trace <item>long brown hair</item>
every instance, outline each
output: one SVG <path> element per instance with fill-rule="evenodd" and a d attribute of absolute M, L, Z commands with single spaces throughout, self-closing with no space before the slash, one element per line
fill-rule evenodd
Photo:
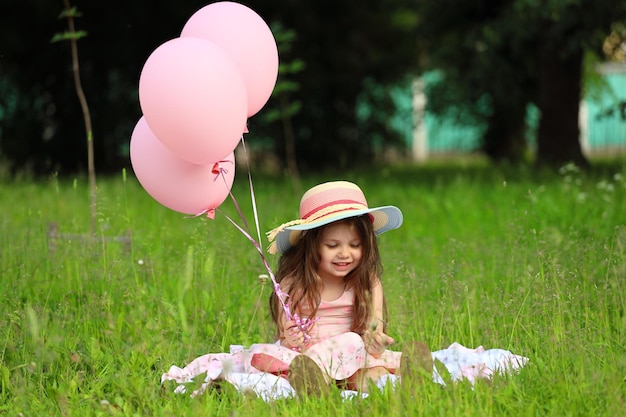
<path fill-rule="evenodd" d="M 304 232 L 299 242 L 280 257 L 276 274 L 276 282 L 283 283 L 289 296 L 286 300 L 292 313 L 298 313 L 302 318 L 302 311 L 307 312 L 310 318 L 314 318 L 321 300 L 322 283 L 317 273 L 320 262 L 319 247 L 322 234 L 329 224 Z M 363 215 L 340 220 L 331 224 L 341 223 L 355 229 L 361 241 L 362 247 L 362 258 L 360 264 L 344 278 L 347 288 L 352 288 L 355 295 L 353 309 L 353 319 L 351 331 L 361 334 L 367 329 L 368 323 L 373 313 L 371 298 L 372 289 L 382 275 L 383 269 L 378 249 L 378 245 L 371 218 L 367 215 Z M 276 295 L 272 293 L 270 297 L 270 309 L 279 334 L 281 333 L 281 321 L 282 307 Z"/>

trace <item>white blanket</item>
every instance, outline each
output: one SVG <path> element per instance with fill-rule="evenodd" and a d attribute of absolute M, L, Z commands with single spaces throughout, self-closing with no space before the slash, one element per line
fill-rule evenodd
<path fill-rule="evenodd" d="M 172 366 L 161 378 L 161 383 L 174 380 L 177 385 L 173 392 L 194 396 L 203 393 L 207 387 L 219 380 L 226 381 L 234 386 L 241 393 L 253 393 L 267 402 L 278 399 L 294 397 L 295 391 L 286 379 L 272 374 L 255 372 L 246 372 L 237 356 L 244 354 L 243 346 L 233 345 L 230 353 L 210 354 L 199 357 L 183 368 Z M 497 349 L 486 350 L 481 346 L 473 350 L 455 342 L 448 348 L 432 352 L 432 357 L 443 364 L 450 376 L 451 381 L 467 380 L 473 384 L 479 378 L 489 378 L 495 373 L 504 373 L 515 372 L 524 366 L 530 359 L 514 354 L 507 350 Z M 394 384 L 401 382 L 399 377 L 390 374 L 381 378 L 377 384 L 381 389 L 387 384 Z M 445 385 L 444 380 L 436 369 L 436 361 L 432 376 L 433 382 Z M 342 391 L 343 398 L 350 398 L 356 395 L 368 396 L 366 394 L 360 394 L 355 391 Z M 190 391 L 185 384 L 190 384 L 194 389 Z M 202 377 L 202 381 L 195 381 L 198 376 Z"/>

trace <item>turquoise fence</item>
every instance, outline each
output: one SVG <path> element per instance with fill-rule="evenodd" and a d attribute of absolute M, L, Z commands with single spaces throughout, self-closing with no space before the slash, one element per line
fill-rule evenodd
<path fill-rule="evenodd" d="M 583 148 L 590 152 L 598 152 L 603 153 L 615 151 L 626 151 L 626 110 L 620 115 L 619 106 L 620 102 L 626 103 L 626 64 L 611 64 L 600 67 L 599 71 L 605 82 L 606 88 L 596 97 L 585 99 L 581 113 L 584 119 L 581 124 L 581 137 Z"/>
<path fill-rule="evenodd" d="M 405 139 L 408 148 L 413 150 L 413 158 L 422 160 L 432 156 L 443 154 L 468 153 L 479 148 L 483 127 L 462 125 L 454 120 L 436 117 L 427 111 L 427 98 L 422 94 L 423 89 L 417 81 L 411 88 L 400 88 L 391 92 L 398 110 L 397 115 L 389 122 Z M 626 103 L 626 63 L 624 64 L 609 64 L 601 66 L 598 71 L 603 80 L 603 88 L 595 91 L 593 95 L 586 96 L 581 103 L 580 119 L 581 135 L 581 145 L 584 152 L 590 155 L 595 154 L 626 153 L 626 108 L 620 114 L 619 103 Z M 532 105 L 528 111 L 527 121 L 528 127 L 528 142 L 532 149 L 536 139 L 535 132 L 539 117 L 538 110 Z"/>

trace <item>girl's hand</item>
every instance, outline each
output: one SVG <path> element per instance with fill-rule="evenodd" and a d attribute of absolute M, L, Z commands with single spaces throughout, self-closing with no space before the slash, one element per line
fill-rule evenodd
<path fill-rule="evenodd" d="M 376 358 L 379 358 L 382 354 L 389 346 L 395 342 L 394 339 L 379 330 L 369 331 L 371 330 L 366 330 L 362 336 L 367 352 Z"/>
<path fill-rule="evenodd" d="M 284 323 L 285 326 L 283 332 L 284 343 L 287 347 L 300 349 L 303 347 L 305 339 L 305 334 L 296 324 L 293 320 L 289 320 Z"/>

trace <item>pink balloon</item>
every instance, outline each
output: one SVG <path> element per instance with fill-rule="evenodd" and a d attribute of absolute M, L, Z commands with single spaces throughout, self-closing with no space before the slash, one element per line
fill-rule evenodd
<path fill-rule="evenodd" d="M 142 111 L 151 129 L 160 141 L 179 157 L 193 163 L 206 164 L 218 160 L 232 152 L 237 145 L 246 126 L 247 114 L 247 101 L 245 87 L 237 69 L 233 62 L 218 46 L 206 40 L 197 38 L 177 38 L 166 42 L 157 48 L 146 61 L 140 75 L 139 86 L 139 98 Z"/>
<path fill-rule="evenodd" d="M 277 45 L 271 30 L 265 22 L 256 12 L 241 4 L 233 2 L 223 1 L 208 5 L 200 9 L 191 16 L 182 29 L 181 37 L 196 37 L 210 40 L 222 48 L 239 68 L 247 91 L 248 107 L 247 113 L 249 117 L 256 113 L 263 107 L 270 97 L 277 80 L 279 62 Z"/>
<path fill-rule="evenodd" d="M 218 162 L 205 165 L 194 164 L 181 159 L 171 152 L 161 143 L 150 129 L 143 116 L 136 125 L 131 135 L 130 148 L 130 156 L 133 169 L 138 180 L 145 190 L 157 201 L 163 205 L 175 211 L 193 215 L 210 211 L 222 204 L 229 194 L 234 179 L 235 171 L 234 152 Z"/>

